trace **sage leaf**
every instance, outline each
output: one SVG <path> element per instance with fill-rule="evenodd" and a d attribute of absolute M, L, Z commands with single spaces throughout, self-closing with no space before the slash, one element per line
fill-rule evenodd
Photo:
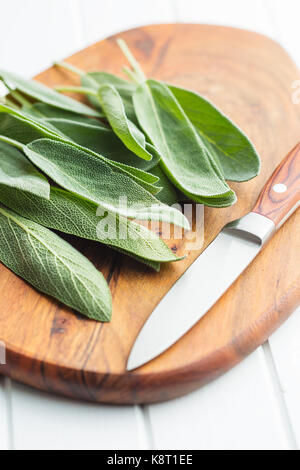
<path fill-rule="evenodd" d="M 174 224 L 189 229 L 189 223 L 181 212 L 160 202 L 156 198 L 125 175 L 113 171 L 111 167 L 96 157 L 84 151 L 65 143 L 47 139 L 39 139 L 22 148 L 24 152 L 31 161 L 58 184 L 64 188 L 100 205 L 109 211 L 128 217 L 144 220 L 159 220 Z M 124 198 L 126 198 L 126 204 L 122 204 Z"/>
<path fill-rule="evenodd" d="M 102 110 L 99 100 L 97 97 L 97 92 L 100 86 L 111 85 L 116 88 L 122 99 L 127 117 L 133 122 L 137 124 L 132 98 L 133 92 L 135 91 L 136 85 L 113 74 L 102 71 L 89 72 L 85 72 L 70 64 L 65 62 L 56 62 L 55 65 L 68 70 L 80 76 L 82 87 L 93 92 L 86 93 L 88 100 L 98 109 Z"/>
<path fill-rule="evenodd" d="M 160 157 L 155 151 L 152 145 L 146 143 L 146 148 L 152 156 L 151 162 L 136 157 L 136 155 L 127 148 L 111 129 L 106 126 L 93 125 L 95 123 L 81 123 L 65 119 L 55 119 L 51 118 L 46 121 L 59 130 L 63 134 L 81 146 L 89 149 L 111 160 L 131 166 L 146 171 L 148 171 L 159 163 Z"/>
<path fill-rule="evenodd" d="M 121 97 L 124 105 L 126 115 L 132 122 L 136 123 L 136 118 L 132 100 L 132 96 L 134 91 L 135 91 L 136 85 L 115 75 L 105 72 L 91 72 L 81 76 L 81 82 L 83 86 L 89 87 L 97 92 L 100 86 L 111 85 L 117 90 Z M 97 98 L 90 96 L 88 98 L 97 108 Z M 98 108 L 99 106 L 99 100 L 98 102 Z"/>
<path fill-rule="evenodd" d="M 146 147 L 149 151 L 154 156 L 151 161 L 144 161 L 140 162 L 141 159 L 135 158 L 133 153 L 128 154 L 128 150 L 110 129 L 103 125 L 96 136 L 97 131 L 93 125 L 88 127 L 82 124 L 82 129 L 76 126 L 76 123 L 58 119 L 46 119 L 43 124 L 48 127 L 43 130 L 44 134 L 39 137 L 48 137 L 44 131 L 48 132 L 48 136 L 57 140 L 64 141 L 96 156 L 100 158 L 114 169 L 130 177 L 152 194 L 156 194 L 162 189 L 154 184 L 158 182 L 159 178 L 147 172 L 159 161 L 160 156 L 155 148 L 146 141 Z M 101 131 L 101 142 L 92 144 L 92 140 L 98 136 L 99 140 Z M 111 159 L 104 156 L 102 152 L 111 157 Z M 124 153 L 124 159 L 122 152 L 125 148 L 127 153 Z M 53 131 L 57 133 L 56 137 L 52 135 Z M 118 154 L 116 147 L 120 148 L 120 153 Z"/>
<path fill-rule="evenodd" d="M 63 109 L 52 106 L 45 103 L 36 102 L 29 105 L 22 107 L 22 111 L 27 114 L 26 115 L 38 120 L 39 119 L 65 119 L 69 121 L 96 126 L 103 127 L 103 123 L 96 118 L 86 116 L 77 114 L 73 112 L 67 111 Z"/>
<path fill-rule="evenodd" d="M 159 165 L 158 165 L 151 170 L 152 174 L 153 174 L 159 177 L 159 183 L 162 188 L 162 190 L 156 195 L 157 199 L 166 204 L 171 205 L 178 203 L 181 200 L 178 192 L 174 186 L 171 182 L 167 177 Z"/>
<path fill-rule="evenodd" d="M 1 121 L 0 126 L 4 136 L 4 130 L 10 133 L 9 137 L 21 142 L 28 143 L 31 139 L 35 140 L 36 136 L 49 136 L 49 138 L 62 138 L 61 134 L 57 130 L 41 120 L 34 119 L 33 117 L 28 115 L 21 110 L 2 105 L 0 103 L 0 117 Z M 10 129 L 15 126 L 14 130 Z M 16 131 L 15 135 L 11 134 Z"/>
<path fill-rule="evenodd" d="M 97 117 L 102 115 L 97 110 L 93 109 L 88 106 L 61 94 L 38 82 L 33 80 L 27 80 L 13 73 L 0 69 L 0 78 L 11 87 L 11 86 L 18 89 L 26 95 L 42 102 L 74 113 Z"/>
<path fill-rule="evenodd" d="M 46 130 L 42 127 L 26 119 L 21 118 L 16 115 L 4 113 L 0 112 L 0 131 L 1 135 L 8 137 L 17 141 L 23 144 L 27 144 L 31 142 L 40 138 L 61 138 L 61 136 L 57 134 L 52 133 L 50 130 Z"/>
<path fill-rule="evenodd" d="M 110 291 L 102 274 L 81 254 L 68 243 L 46 228 L 11 211 L 4 206 L 0 204 L 0 228 L 1 232 L 0 245 L 0 260 L 10 269 L 40 291 L 54 297 L 70 307 L 92 319 L 105 322 L 110 320 L 112 307 Z"/>
<path fill-rule="evenodd" d="M 103 110 L 112 128 L 127 148 L 143 159 L 147 160 L 151 160 L 152 156 L 145 148 L 145 137 L 131 121 L 127 118 L 122 100 L 116 88 L 110 85 L 100 86 L 98 90 L 98 97 Z"/>
<path fill-rule="evenodd" d="M 4 142 L 0 142 L 0 187 L 8 188 L 10 187 L 32 193 L 41 198 L 49 199 L 50 195 L 50 186 L 46 178 L 40 173 L 37 170 L 19 150 Z"/>
<path fill-rule="evenodd" d="M 128 119 L 124 102 L 121 97 L 121 96 L 116 88 L 109 84 L 98 88 L 96 92 L 93 89 L 84 87 L 56 87 L 56 90 L 62 92 L 74 92 L 87 95 L 88 96 L 92 96 L 102 103 L 108 120 L 115 132 L 119 137 L 128 147 L 137 149 L 136 154 L 140 156 L 138 152 L 144 153 L 146 140 L 144 135 L 136 125 L 136 117 L 134 112 L 134 122 Z M 107 103 L 105 107 L 101 100 L 102 90 L 103 89 L 103 98 Z M 149 159 L 149 155 L 147 155 L 147 159 Z M 145 158 L 145 156 L 141 156 L 141 158 Z"/>
<path fill-rule="evenodd" d="M 249 180 L 257 176 L 260 170 L 260 159 L 253 145 L 244 133 L 235 125 L 220 111 L 208 101 L 196 93 L 176 86 L 168 85 L 169 88 L 188 118 L 196 128 L 204 143 L 219 163 L 222 169 L 225 179 L 240 182 Z"/>
<path fill-rule="evenodd" d="M 187 117 L 170 90 L 166 85 L 155 80 L 148 80 L 139 85 L 133 96 L 134 107 L 141 126 L 161 155 L 161 165 L 167 175 L 177 188 L 196 202 L 220 205 L 216 199 L 222 200 L 222 206 L 231 205 L 236 199 L 234 193 L 227 184 L 218 165 L 210 156 L 201 138 L 190 121 Z"/>
<path fill-rule="evenodd" d="M 121 216 L 117 216 L 113 213 L 107 213 L 107 211 L 99 211 L 98 205 L 75 194 L 52 186 L 50 200 L 45 200 L 35 195 L 12 188 L 5 188 L 0 185 L 0 201 L 22 216 L 34 221 L 46 227 L 83 238 L 100 242 L 134 257 L 143 262 L 147 260 L 162 263 L 180 260 L 157 235 L 143 226 Z"/>
<path fill-rule="evenodd" d="M 161 188 L 155 185 L 159 179 L 158 177 L 150 173 L 148 173 L 136 167 L 134 167 L 115 161 L 105 159 L 105 163 L 109 163 L 111 168 L 115 171 L 119 170 L 120 173 L 125 175 L 131 178 L 134 182 L 138 184 L 144 189 L 151 193 L 153 196 L 160 192 Z M 98 157 L 98 154 L 92 152 L 92 155 Z M 78 147 L 80 148 L 85 151 L 85 148 Z"/>
<path fill-rule="evenodd" d="M 124 163 L 110 160 L 88 148 L 84 148 L 60 132 L 58 128 L 54 127 L 49 121 L 35 120 L 31 117 L 27 116 L 24 112 L 0 105 L 0 134 L 10 138 L 21 143 L 26 144 L 43 137 L 67 143 L 85 151 L 100 159 L 117 171 L 128 176 L 152 194 L 157 194 L 162 188 L 155 186 L 159 178 L 141 169 L 133 167 Z"/>

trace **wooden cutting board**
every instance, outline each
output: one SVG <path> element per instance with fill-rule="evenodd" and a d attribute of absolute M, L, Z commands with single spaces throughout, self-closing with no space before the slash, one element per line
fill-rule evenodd
<path fill-rule="evenodd" d="M 80 245 L 75 242 L 107 277 L 113 296 L 113 318 L 110 324 L 101 324 L 87 320 L 48 297 L 40 294 L 0 264 L 0 338 L 7 346 L 7 364 L 0 366 L 0 372 L 20 381 L 41 389 L 87 400 L 123 404 L 155 402 L 174 398 L 193 390 L 231 368 L 266 340 L 271 333 L 284 321 L 300 302 L 300 210 L 298 210 L 233 286 L 198 324 L 168 351 L 147 365 L 131 373 L 125 373 L 125 365 L 131 347 L 141 327 L 156 305 L 178 278 L 199 255 L 200 251 L 185 250 L 185 243 L 167 242 L 180 254 L 187 254 L 186 260 L 164 267 L 157 273 L 96 243 L 84 242 Z M 121 33 L 148 76 L 196 90 L 212 101 L 236 122 L 252 139 L 262 158 L 261 175 L 249 183 L 232 184 L 238 195 L 238 203 L 230 209 L 205 209 L 205 246 L 216 236 L 224 224 L 247 213 L 253 206 L 262 187 L 277 165 L 294 145 L 300 140 L 300 107 L 292 103 L 292 82 L 299 78 L 299 72 L 285 51 L 276 43 L 261 35 L 233 28 L 199 25 L 168 24 L 143 27 Z M 114 36 L 89 47 L 69 58 L 69 62 L 85 70 L 101 69 L 119 74 L 125 61 L 116 44 Z M 76 77 L 70 73 L 52 68 L 39 75 L 37 79 L 52 87 L 59 84 L 77 84 Z"/>

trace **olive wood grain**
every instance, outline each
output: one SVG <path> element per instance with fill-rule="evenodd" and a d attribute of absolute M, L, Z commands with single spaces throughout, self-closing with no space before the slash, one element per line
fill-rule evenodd
<path fill-rule="evenodd" d="M 253 180 L 245 183 L 230 183 L 238 195 L 238 203 L 229 209 L 205 209 L 205 230 L 203 247 L 196 250 L 189 249 L 183 240 L 166 240 L 170 247 L 180 255 L 187 254 L 183 261 L 165 266 L 157 273 L 96 243 L 68 239 L 96 264 L 108 279 L 113 297 L 113 317 L 110 324 L 100 324 L 84 318 L 50 298 L 41 294 L 0 264 L 0 339 L 7 344 L 7 365 L 0 365 L 0 372 L 20 381 L 41 389 L 83 399 L 111 403 L 145 403 L 165 400 L 179 396 L 193 390 L 231 368 L 262 343 L 288 316 L 300 302 L 300 211 L 296 212 L 276 234 L 263 251 L 205 317 L 170 349 L 149 364 L 129 373 L 125 371 L 128 354 L 142 326 L 162 297 L 219 232 L 225 224 L 244 215 L 252 210 L 264 185 L 282 159 L 299 140 L 300 108 L 291 102 L 291 84 L 300 77 L 297 69 L 285 51 L 275 42 L 261 35 L 233 28 L 201 25 L 170 24 L 143 27 L 121 33 L 148 76 L 156 78 L 197 91 L 213 102 L 242 128 L 254 143 L 262 159 L 261 174 Z M 116 43 L 116 37 L 111 37 L 71 56 L 69 62 L 85 70 L 102 69 L 119 75 L 125 60 Z M 78 85 L 78 79 L 74 74 L 53 67 L 36 78 L 50 87 L 61 85 Z"/>
<path fill-rule="evenodd" d="M 252 212 L 254 212 L 267 217 L 273 221 L 278 229 L 299 206 L 300 202 L 300 144 L 297 144 L 294 149 L 290 152 L 274 172 L 273 174 L 266 184 Z"/>

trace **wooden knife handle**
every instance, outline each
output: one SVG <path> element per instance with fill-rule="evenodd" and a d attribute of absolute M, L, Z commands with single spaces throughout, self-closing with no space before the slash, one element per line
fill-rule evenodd
<path fill-rule="evenodd" d="M 263 189 L 255 206 L 253 212 L 260 214 L 270 219 L 274 222 L 277 230 L 300 205 L 300 142 L 285 158 L 275 171 L 268 181 Z"/>

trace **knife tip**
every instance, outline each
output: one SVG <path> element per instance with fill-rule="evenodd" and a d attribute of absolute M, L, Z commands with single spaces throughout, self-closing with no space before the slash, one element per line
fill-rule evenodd
<path fill-rule="evenodd" d="M 126 367 L 126 371 L 128 371 L 129 372 L 134 370 L 141 366 L 144 363 L 140 363 L 136 361 L 134 355 L 132 354 L 130 354 L 128 359 Z"/>

